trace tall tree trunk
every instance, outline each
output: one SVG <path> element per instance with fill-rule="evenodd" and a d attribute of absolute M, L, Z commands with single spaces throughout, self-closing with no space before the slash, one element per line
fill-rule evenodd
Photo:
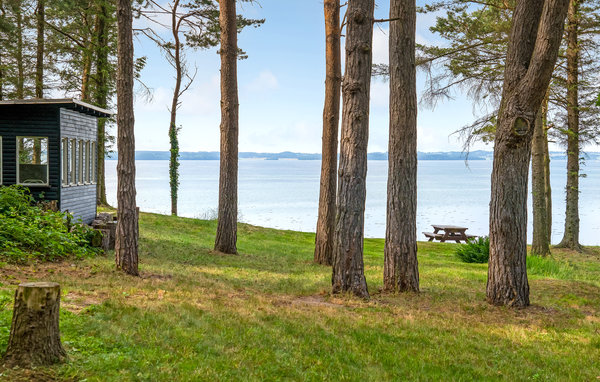
<path fill-rule="evenodd" d="M 118 214 L 118 220 L 115 247 L 116 262 L 117 268 L 131 275 L 138 276 L 138 219 L 136 206 L 135 161 L 134 116 L 133 95 L 134 67 L 133 63 L 132 14 L 132 4 L 130 0 L 118 0 L 117 5 L 118 40 L 117 96 L 117 118 L 118 136 L 117 140 L 118 158 L 117 170 L 118 182 L 117 192 Z"/>
<path fill-rule="evenodd" d="M 417 107 L 415 62 L 416 8 L 415 0 L 391 0 L 390 7 L 390 37 L 389 43 L 390 103 L 389 158 L 387 194 L 386 238 L 384 254 L 384 290 L 392 292 L 419 292 L 419 281 L 416 234 L 417 187 Z"/>
<path fill-rule="evenodd" d="M 90 82 L 92 66 L 92 46 L 91 37 L 89 37 L 85 43 L 85 46 L 83 54 L 82 71 L 81 94 L 81 99 L 86 102 L 90 102 L 91 98 L 91 91 Z"/>
<path fill-rule="evenodd" d="M 23 99 L 25 94 L 24 87 L 25 80 L 24 69 L 24 61 L 23 52 L 24 48 L 23 43 L 23 33 L 24 25 L 23 27 L 22 4 L 19 0 L 14 6 L 16 21 L 17 48 L 16 51 L 17 76 L 16 89 L 16 95 L 15 93 L 17 99 Z"/>
<path fill-rule="evenodd" d="M 567 170 L 565 226 L 563 238 L 558 247 L 566 248 L 581 251 L 582 247 L 579 242 L 579 182 L 580 172 L 579 121 L 579 108 L 578 97 L 579 75 L 579 42 L 578 33 L 580 16 L 579 11 L 579 0 L 571 0 L 569 7 L 567 29 L 567 121 L 568 125 L 567 136 Z"/>
<path fill-rule="evenodd" d="M 45 20 L 45 0 L 38 0 L 36 13 L 37 27 L 37 37 L 36 72 L 36 79 L 35 88 L 36 98 L 43 98 L 44 78 L 44 58 L 45 38 L 44 34 Z"/>
<path fill-rule="evenodd" d="M 364 271 L 363 255 L 365 199 L 366 195 L 367 156 L 369 121 L 370 82 L 371 83 L 374 0 L 349 0 L 347 12 L 346 65 L 342 88 L 343 100 L 340 160 L 339 168 L 336 227 L 334 237 L 334 250 L 332 280 L 332 293 L 350 292 L 357 296 L 365 298 L 369 297 Z"/>
<path fill-rule="evenodd" d="M 2 55 L 3 53 L 0 49 L 0 101 L 4 100 L 4 72 L 3 59 L 2 61 L 3 56 Z"/>
<path fill-rule="evenodd" d="M 547 138 L 545 125 L 544 104 L 536 118 L 534 128 L 532 150 L 532 196 L 533 218 L 533 229 L 532 254 L 542 256 L 546 256 L 550 254 L 550 241 L 548 225 L 548 220 L 546 190 L 546 164 L 545 147 L 547 144 Z M 546 97 L 544 103 L 548 102 Z"/>
<path fill-rule="evenodd" d="M 494 152 L 490 209 L 490 257 L 488 267 L 487 299 L 491 304 L 517 307 L 529 306 L 529 288 L 526 265 L 527 243 L 527 199 L 528 175 L 534 123 L 550 81 L 558 53 L 569 0 L 532 0 L 517 2 L 513 17 L 513 22 L 507 55 L 502 98 L 499 114 Z"/>
<path fill-rule="evenodd" d="M 544 122 L 546 139 L 544 143 L 544 170 L 545 174 L 544 178 L 545 182 L 545 196 L 546 206 L 547 220 L 548 238 L 550 245 L 552 242 L 552 192 L 550 174 L 550 162 L 551 160 L 549 151 L 548 130 L 548 122 L 547 118 L 548 110 L 547 103 L 544 112 L 545 118 Z"/>
<path fill-rule="evenodd" d="M 237 239 L 237 210 L 238 136 L 239 132 L 238 121 L 238 112 L 239 108 L 237 82 L 237 59 L 238 49 L 237 45 L 236 0 L 220 0 L 221 47 L 220 51 L 221 59 L 221 132 L 219 193 L 218 212 L 218 222 L 215 243 L 215 250 L 225 253 L 233 254 L 237 253 L 236 243 Z"/>
<path fill-rule="evenodd" d="M 341 36 L 340 23 L 340 0 L 325 0 L 324 5 L 326 40 L 326 66 L 325 101 L 323 115 L 322 159 L 318 216 L 315 243 L 314 262 L 325 265 L 332 265 L 333 253 L 333 237 L 335 228 L 337 164 L 338 136 L 340 112 L 340 94 L 342 77 L 341 70 L 341 61 L 340 40 Z"/>
<path fill-rule="evenodd" d="M 177 205 L 178 201 L 179 173 L 178 169 L 179 165 L 179 152 L 178 131 L 176 123 L 177 110 L 179 106 L 179 98 L 181 90 L 182 76 L 183 75 L 181 61 L 181 46 L 179 36 L 179 23 L 177 19 L 177 8 L 180 1 L 176 0 L 173 5 L 171 17 L 172 33 L 175 42 L 173 50 L 174 52 L 174 61 L 176 72 L 176 81 L 172 99 L 172 105 L 170 111 L 170 122 L 168 134 L 170 141 L 170 158 L 169 167 L 170 183 L 171 205 L 171 214 L 175 217 L 178 213 Z"/>
<path fill-rule="evenodd" d="M 109 25 L 108 21 L 110 16 L 106 1 L 99 1 L 95 28 L 96 32 L 96 50 L 95 54 L 96 64 L 96 76 L 95 101 L 98 106 L 104 108 L 108 108 L 109 80 L 109 70 L 110 70 L 108 58 L 109 50 Z M 106 135 L 106 119 L 102 118 L 98 120 L 97 149 L 97 205 L 108 205 L 106 194 L 105 171 Z"/>

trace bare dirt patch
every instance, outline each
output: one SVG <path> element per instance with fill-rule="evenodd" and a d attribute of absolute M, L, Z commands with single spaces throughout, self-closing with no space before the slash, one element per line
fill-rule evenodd
<path fill-rule="evenodd" d="M 99 305 L 108 299 L 108 295 L 104 293 L 92 294 L 81 293 L 72 291 L 69 291 L 66 295 L 62 296 L 61 303 L 61 308 L 62 308 L 73 313 L 79 314 L 83 310 L 88 307 L 94 305 Z"/>
<path fill-rule="evenodd" d="M 155 280 L 169 280 L 173 279 L 173 275 L 167 274 L 157 274 L 147 273 L 143 273 L 141 276 L 142 279 Z"/>
<path fill-rule="evenodd" d="M 42 280 L 52 280 L 58 278 L 86 279 L 91 277 L 97 272 L 90 266 L 83 266 L 70 262 L 61 262 L 59 263 L 51 263 L 24 265 L 5 265 L 0 268 L 0 279 L 11 285 L 17 285 L 23 282 Z"/>
<path fill-rule="evenodd" d="M 294 299 L 289 302 L 293 305 L 303 305 L 310 306 L 327 307 L 342 308 L 343 305 L 330 302 L 325 300 L 324 296 L 316 295 L 311 296 L 307 296 L 299 297 Z"/>

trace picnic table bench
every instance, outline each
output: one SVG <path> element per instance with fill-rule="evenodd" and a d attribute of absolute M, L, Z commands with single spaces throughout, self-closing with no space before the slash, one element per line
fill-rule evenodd
<path fill-rule="evenodd" d="M 429 240 L 428 241 L 438 240 L 441 242 L 445 242 L 448 240 L 452 240 L 459 244 L 462 241 L 467 242 L 472 239 L 477 237 L 474 235 L 467 235 L 465 231 L 469 228 L 450 225 L 432 225 L 434 232 L 422 232 Z M 439 232 L 442 231 L 443 233 Z"/>

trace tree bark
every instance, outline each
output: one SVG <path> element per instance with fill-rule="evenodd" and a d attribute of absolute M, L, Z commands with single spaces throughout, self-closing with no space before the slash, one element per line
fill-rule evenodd
<path fill-rule="evenodd" d="M 215 250 L 223 253 L 236 254 L 237 250 L 236 244 L 237 238 L 237 197 L 238 153 L 238 137 L 239 133 L 238 120 L 238 112 L 239 108 L 237 82 L 237 58 L 238 50 L 237 43 L 236 0 L 220 0 L 221 47 L 220 51 L 221 61 L 221 130 L 219 195 L 218 212 L 218 222 L 215 243 Z"/>
<path fill-rule="evenodd" d="M 36 77 L 35 88 L 36 98 L 43 98 L 44 78 L 44 58 L 45 38 L 44 34 L 45 20 L 45 0 L 38 0 L 36 12 L 37 28 L 37 40 L 36 63 Z"/>
<path fill-rule="evenodd" d="M 548 237 L 551 245 L 552 239 L 552 222 L 553 218 L 552 213 L 552 192 L 550 174 L 550 157 L 548 139 L 546 139 L 544 143 L 544 151 L 545 189 L 546 210 L 547 214 L 547 221 Z M 548 128 L 547 117 L 545 123 L 545 132 L 547 138 L 548 136 Z M 548 116 L 547 115 L 549 109 L 546 107 L 544 115 Z"/>
<path fill-rule="evenodd" d="M 177 18 L 177 9 L 179 4 L 179 0 L 176 0 L 173 5 L 171 16 L 172 33 L 174 40 L 173 56 L 176 72 L 176 80 L 172 100 L 172 105 L 170 111 L 170 123 L 168 132 L 170 143 L 170 158 L 169 167 L 170 183 L 171 205 L 171 215 L 177 216 L 178 212 L 177 206 L 178 200 L 179 172 L 178 170 L 179 164 L 179 154 L 178 131 L 176 123 L 177 110 L 179 106 L 179 98 L 181 90 L 182 76 L 183 75 L 181 61 L 181 45 L 179 37 L 179 29 L 180 23 Z"/>
<path fill-rule="evenodd" d="M 384 253 L 384 290 L 391 292 L 419 292 L 419 284 L 416 233 L 417 187 L 417 106 L 415 56 L 416 18 L 416 7 L 415 0 L 392 0 L 390 4 L 390 37 L 389 44 L 390 56 L 389 60 L 390 82 L 390 118 L 387 198 L 386 237 Z"/>
<path fill-rule="evenodd" d="M 490 210 L 490 257 L 488 267 L 487 300 L 491 304 L 515 307 L 525 307 L 529 305 L 529 288 L 526 265 L 527 243 L 527 199 L 528 175 L 534 123 L 551 78 L 564 28 L 564 22 L 569 0 L 532 0 L 516 2 L 507 56 L 503 90 L 494 149 Z"/>
<path fill-rule="evenodd" d="M 83 52 L 82 74 L 81 91 L 81 100 L 86 102 L 90 102 L 91 98 L 91 91 L 90 82 L 92 66 L 92 49 L 91 36 L 86 42 L 86 46 Z"/>
<path fill-rule="evenodd" d="M 4 52 L 0 51 L 0 101 L 4 100 L 4 67 L 2 57 L 3 59 L 3 53 Z"/>
<path fill-rule="evenodd" d="M 349 0 L 347 12 L 346 65 L 342 88 L 343 102 L 340 160 L 338 176 L 338 191 L 336 225 L 334 237 L 334 250 L 332 280 L 332 293 L 349 292 L 359 297 L 368 298 L 369 294 L 364 274 L 363 251 L 367 164 L 367 148 L 368 142 L 370 89 L 372 62 L 372 49 L 374 0 Z"/>
<path fill-rule="evenodd" d="M 82 64 L 81 94 L 81 99 L 86 102 L 91 102 L 92 88 L 90 85 L 91 76 L 93 60 L 94 47 L 93 34 L 91 33 L 86 33 L 85 37 L 83 37 Z M 90 12 L 86 8 L 85 15 L 81 21 L 83 24 L 83 28 L 89 31 L 93 30 L 89 23 L 91 23 L 89 17 Z M 91 1 L 87 5 L 88 9 L 92 7 Z"/>
<path fill-rule="evenodd" d="M 571 0 L 569 6 L 567 28 L 567 121 L 568 125 L 567 134 L 567 173 L 565 226 L 563 238 L 558 247 L 581 251 L 582 247 L 579 241 L 579 182 L 580 170 L 579 121 L 579 104 L 578 100 L 579 74 L 579 38 L 578 34 L 579 26 L 579 0 Z"/>
<path fill-rule="evenodd" d="M 133 91 L 134 72 L 133 63 L 132 18 L 132 4 L 130 0 L 118 0 L 117 5 L 118 40 L 117 96 L 117 118 L 118 136 L 117 140 L 118 158 L 117 170 L 118 182 L 117 192 L 118 214 L 118 221 L 115 248 L 116 262 L 117 268 L 131 275 L 138 276 L 138 220 L 136 207 L 135 156 Z"/>
<path fill-rule="evenodd" d="M 95 101 L 97 105 L 103 108 L 107 108 L 108 104 L 109 84 L 109 70 L 110 70 L 108 58 L 109 52 L 109 25 L 108 20 L 110 16 L 107 5 L 105 1 L 100 1 L 96 21 L 96 66 L 96 79 L 97 85 L 95 89 Z M 102 118 L 98 120 L 97 149 L 97 205 L 108 205 L 106 194 L 105 171 L 106 133 L 106 119 Z"/>
<path fill-rule="evenodd" d="M 17 99 L 24 99 L 25 93 L 24 85 L 25 83 L 24 64 L 23 49 L 24 51 L 23 40 L 23 32 L 24 28 L 23 23 L 22 8 L 22 4 L 19 0 L 14 6 L 16 21 L 17 48 L 16 51 L 17 76 L 16 89 L 16 95 L 15 93 Z"/>
<path fill-rule="evenodd" d="M 545 124 L 548 95 L 546 97 L 535 121 L 533 137 L 532 152 L 532 195 L 533 217 L 533 237 L 531 253 L 535 255 L 546 256 L 550 254 L 550 230 L 548 227 L 548 203 L 546 191 L 547 182 L 546 163 L 547 132 Z"/>
<path fill-rule="evenodd" d="M 16 290 L 10 335 L 6 352 L 3 358 L 4 365 L 11 368 L 16 366 L 27 368 L 38 366 L 50 365 L 65 360 L 67 356 L 61 344 L 59 328 L 60 292 L 60 284 L 45 282 L 20 284 Z"/>
<path fill-rule="evenodd" d="M 326 38 L 326 66 L 325 101 L 323 115 L 322 159 L 318 216 L 315 243 L 314 262 L 324 265 L 332 265 L 333 255 L 333 238 L 335 227 L 336 203 L 338 135 L 340 112 L 340 96 L 342 76 L 341 69 L 341 58 L 340 41 L 341 37 L 340 22 L 340 0 L 324 0 L 324 7 Z"/>

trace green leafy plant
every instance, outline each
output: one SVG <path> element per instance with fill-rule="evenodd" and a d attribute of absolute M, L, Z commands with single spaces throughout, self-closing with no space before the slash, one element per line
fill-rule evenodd
<path fill-rule="evenodd" d="M 99 253 L 99 249 L 91 247 L 90 242 L 91 232 L 89 227 L 81 225 L 67 226 L 68 215 L 64 213 L 46 210 L 40 205 L 36 204 L 26 188 L 18 186 L 0 187 L 0 260 L 12 263 L 24 263 L 32 260 L 39 261 L 53 261 L 69 257 L 81 258 L 95 255 Z"/>
<path fill-rule="evenodd" d="M 489 237 L 485 236 L 484 237 L 480 237 L 465 244 L 461 245 L 457 248 L 456 253 L 457 257 L 464 262 L 469 263 L 487 263 L 489 259 Z"/>

